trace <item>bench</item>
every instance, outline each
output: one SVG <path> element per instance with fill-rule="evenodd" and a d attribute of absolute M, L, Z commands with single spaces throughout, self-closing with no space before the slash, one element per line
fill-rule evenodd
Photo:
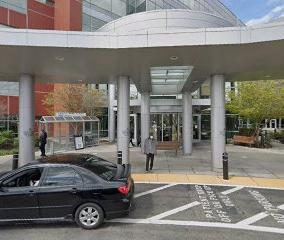
<path fill-rule="evenodd" d="M 234 145 L 243 144 L 247 145 L 251 147 L 256 144 L 256 137 L 254 136 L 246 136 L 234 135 L 233 140 Z"/>
<path fill-rule="evenodd" d="M 179 149 L 180 144 L 179 143 L 178 141 L 168 141 L 164 142 L 157 142 L 157 150 L 175 150 L 176 152 L 176 156 Z"/>

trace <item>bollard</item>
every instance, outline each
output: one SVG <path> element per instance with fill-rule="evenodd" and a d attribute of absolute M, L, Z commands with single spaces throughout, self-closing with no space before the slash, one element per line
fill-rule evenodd
<path fill-rule="evenodd" d="M 223 179 L 225 180 L 229 180 L 228 171 L 228 153 L 226 152 L 222 154 L 223 158 Z"/>
<path fill-rule="evenodd" d="M 17 153 L 13 155 L 12 164 L 12 170 L 14 170 L 18 168 L 18 161 L 19 157 L 18 153 Z"/>
<path fill-rule="evenodd" d="M 117 163 L 121 165 L 122 165 L 122 151 L 118 151 L 117 156 Z"/>

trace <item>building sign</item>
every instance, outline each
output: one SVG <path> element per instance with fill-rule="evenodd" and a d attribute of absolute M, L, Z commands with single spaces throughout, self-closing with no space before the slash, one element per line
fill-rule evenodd
<path fill-rule="evenodd" d="M 75 150 L 85 149 L 84 148 L 83 137 L 81 136 L 75 136 L 74 138 L 75 146 Z"/>

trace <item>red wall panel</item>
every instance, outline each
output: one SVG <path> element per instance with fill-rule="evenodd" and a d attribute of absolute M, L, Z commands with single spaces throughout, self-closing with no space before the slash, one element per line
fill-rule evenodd
<path fill-rule="evenodd" d="M 0 24 L 8 25 L 8 9 L 1 7 L 0 8 Z"/>
<path fill-rule="evenodd" d="M 80 0 L 71 0 L 70 3 L 70 30 L 75 31 L 82 31 L 82 1 Z"/>
<path fill-rule="evenodd" d="M 54 16 L 54 7 L 38 2 L 34 0 L 29 0 L 28 3 L 28 9 L 44 15 L 46 15 L 53 18 Z"/>
<path fill-rule="evenodd" d="M 49 92 L 54 91 L 54 84 L 37 83 L 36 83 L 35 86 L 35 91 L 45 92 Z"/>
<path fill-rule="evenodd" d="M 14 96 L 10 96 L 9 98 L 10 108 L 10 115 L 18 115 L 19 111 L 19 97 Z"/>
<path fill-rule="evenodd" d="M 82 1 L 80 0 L 59 0 L 55 1 L 55 21 L 54 25 L 56 30 L 75 31 L 81 31 L 82 27 Z"/>
<path fill-rule="evenodd" d="M 41 14 L 30 10 L 28 10 L 28 28 L 31 29 L 44 29 L 53 30 L 54 28 L 54 19 L 52 18 Z"/>
<path fill-rule="evenodd" d="M 8 10 L 9 12 L 9 19 L 8 24 L 11 26 L 19 28 L 26 28 L 27 24 L 26 26 L 26 15 L 12 10 Z"/>

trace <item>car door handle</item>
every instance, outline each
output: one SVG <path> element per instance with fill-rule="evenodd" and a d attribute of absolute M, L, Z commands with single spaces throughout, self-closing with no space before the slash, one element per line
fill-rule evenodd
<path fill-rule="evenodd" d="M 70 192 L 73 194 L 77 194 L 77 188 L 72 188 Z"/>
<path fill-rule="evenodd" d="M 34 196 L 35 193 L 34 190 L 30 190 L 29 192 L 28 190 L 28 195 L 30 196 Z"/>

